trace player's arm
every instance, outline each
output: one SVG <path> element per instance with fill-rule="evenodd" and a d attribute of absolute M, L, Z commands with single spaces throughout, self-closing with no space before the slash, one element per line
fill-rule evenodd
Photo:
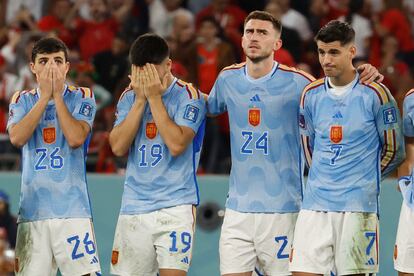
<path fill-rule="evenodd" d="M 410 91 L 404 99 L 403 106 L 403 130 L 405 137 L 405 141 L 406 157 L 404 161 L 398 169 L 398 177 L 407 177 L 411 175 L 412 170 L 414 166 L 414 119 L 413 121 L 414 115 L 414 94 L 410 93 Z"/>
<path fill-rule="evenodd" d="M 405 140 L 405 145 L 406 157 L 405 159 L 398 168 L 398 175 L 399 179 L 401 177 L 410 176 L 412 172 L 412 170 L 414 166 L 414 137 L 407 137 L 406 135 Z"/>
<path fill-rule="evenodd" d="M 73 115 L 70 113 L 63 99 L 63 92 L 65 88 L 65 75 L 57 69 L 56 65 L 52 65 L 53 100 L 55 101 L 56 111 L 60 127 L 66 140 L 71 148 L 77 148 L 84 144 L 85 141 L 90 132 L 96 110 L 96 104 L 91 91 L 88 88 L 87 95 L 78 102 Z"/>
<path fill-rule="evenodd" d="M 48 62 L 43 70 L 36 75 L 41 93 L 39 100 L 37 102 L 27 114 L 23 115 L 24 111 L 22 100 L 18 101 L 19 94 L 14 95 L 10 104 L 10 110 L 13 115 L 9 120 L 8 131 L 11 143 L 16 147 L 20 147 L 24 146 L 33 134 L 45 110 L 49 100 L 51 99 L 53 91 L 52 76 L 52 67 L 51 62 Z"/>
<path fill-rule="evenodd" d="M 379 92 L 383 97 L 383 99 L 389 99 L 381 105 L 379 102 L 379 98 L 375 95 L 376 105 L 376 123 L 382 148 L 381 151 L 381 173 L 383 177 L 387 175 L 395 169 L 404 160 L 405 156 L 404 138 L 402 131 L 402 125 L 400 113 L 397 105 L 391 94 L 385 86 L 381 85 L 379 88 Z"/>
<path fill-rule="evenodd" d="M 39 101 L 35 104 L 31 110 L 17 123 L 13 123 L 9 126 L 8 131 L 11 143 L 16 147 L 20 147 L 24 146 L 31 137 L 37 126 L 45 110 L 49 100 L 44 97 L 40 97 Z M 10 103 L 10 109 L 15 113 L 16 108 L 23 108 L 16 106 L 20 104 Z M 13 101 L 14 96 L 11 100 Z"/>
<path fill-rule="evenodd" d="M 309 168 L 311 167 L 314 142 L 315 133 L 311 115 L 309 108 L 309 104 L 304 97 L 306 90 L 303 93 L 302 98 L 304 98 L 300 105 L 299 118 L 299 124 L 301 144 L 301 150 L 305 158 L 306 164 Z"/>
<path fill-rule="evenodd" d="M 212 117 L 214 117 L 223 113 L 227 111 L 227 107 L 223 96 L 224 92 L 222 88 L 222 78 L 221 73 L 216 80 L 209 94 L 210 95 L 202 94 L 207 104 L 207 116 Z"/>
<path fill-rule="evenodd" d="M 145 74 L 144 78 L 145 94 L 147 98 L 155 123 L 162 138 L 169 150 L 172 156 L 178 156 L 183 152 L 192 141 L 196 133 L 191 127 L 180 125 L 176 123 L 173 119 L 171 119 L 166 109 L 162 100 L 162 93 L 165 91 L 168 75 L 164 77 L 162 84 L 155 67 L 151 64 L 146 64 L 144 70 Z M 193 106 L 196 118 L 199 116 L 200 108 L 195 106 Z"/>
<path fill-rule="evenodd" d="M 113 152 L 116 156 L 123 156 L 127 152 L 135 138 L 141 124 L 142 118 L 145 110 L 146 100 L 145 96 L 142 90 L 142 85 L 140 85 L 138 75 L 138 67 L 132 65 L 130 78 L 131 82 L 131 86 L 135 93 L 135 100 L 133 104 L 129 106 L 127 98 L 121 96 L 117 108 L 117 118 L 115 124 L 115 126 L 110 133 L 109 140 L 110 145 Z"/>

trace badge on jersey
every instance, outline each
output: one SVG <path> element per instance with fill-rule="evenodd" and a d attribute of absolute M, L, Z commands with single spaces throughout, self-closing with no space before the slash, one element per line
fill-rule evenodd
<path fill-rule="evenodd" d="M 111 259 L 111 263 L 114 265 L 118 263 L 119 251 L 113 250 L 112 253 Z"/>
<path fill-rule="evenodd" d="M 260 108 L 255 108 L 249 108 L 248 113 L 248 120 L 250 124 L 251 125 L 255 127 L 259 125 L 261 120 L 261 112 Z"/>
<path fill-rule="evenodd" d="M 184 119 L 186 119 L 193 122 L 196 122 L 197 118 L 198 118 L 199 108 L 196 107 L 192 105 L 188 104 L 186 107 L 186 109 L 184 115 Z"/>
<path fill-rule="evenodd" d="M 334 125 L 330 127 L 330 140 L 334 143 L 336 144 L 341 142 L 343 137 L 342 125 Z"/>
<path fill-rule="evenodd" d="M 92 112 L 93 106 L 88 103 L 82 103 L 79 113 L 79 114 L 83 115 L 87 117 L 91 117 L 92 116 Z"/>
<path fill-rule="evenodd" d="M 157 128 L 155 122 L 147 122 L 146 125 L 146 137 L 149 139 L 154 139 L 156 137 L 157 133 Z"/>
<path fill-rule="evenodd" d="M 45 143 L 50 144 L 54 143 L 56 140 L 56 131 L 55 127 L 46 127 L 48 128 L 43 128 L 43 139 Z"/>
<path fill-rule="evenodd" d="M 383 111 L 384 123 L 385 124 L 389 124 L 396 123 L 397 120 L 396 115 L 396 109 L 393 107 L 386 109 Z"/>

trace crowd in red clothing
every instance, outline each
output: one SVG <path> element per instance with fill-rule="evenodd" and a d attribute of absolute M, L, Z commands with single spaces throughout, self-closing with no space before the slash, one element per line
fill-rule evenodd
<path fill-rule="evenodd" d="M 407 0 L 193 0 L 19 0 L 0 0 L 0 153 L 16 151 L 9 145 L 5 128 L 9 98 L 15 90 L 32 89 L 36 83 L 28 67 L 33 42 L 43 36 L 57 36 L 67 44 L 70 50 L 71 71 L 68 78 L 71 84 L 91 87 L 94 92 L 98 106 L 90 152 L 89 169 L 100 172 L 116 172 L 122 168 L 122 160 L 115 159 L 107 143 L 108 130 L 112 127 L 115 107 L 118 97 L 128 85 L 128 48 L 132 41 L 141 34 L 151 31 L 163 36 L 169 44 L 173 61 L 173 72 L 177 77 L 194 84 L 203 92 L 208 94 L 218 74 L 224 67 L 244 60 L 241 43 L 244 18 L 252 10 L 266 10 L 282 21 L 283 29 L 282 34 L 283 48 L 275 52 L 275 60 L 286 65 L 297 67 L 319 77 L 321 72 L 313 38 L 319 28 L 331 20 L 336 19 L 349 22 L 356 31 L 357 56 L 354 63 L 372 63 L 385 77 L 385 83 L 400 103 L 406 90 L 414 86 L 414 1 Z M 230 152 L 222 149 L 229 149 L 229 131 L 227 117 L 221 116 L 208 122 L 201 167 L 205 172 L 227 173 L 230 165 Z"/>

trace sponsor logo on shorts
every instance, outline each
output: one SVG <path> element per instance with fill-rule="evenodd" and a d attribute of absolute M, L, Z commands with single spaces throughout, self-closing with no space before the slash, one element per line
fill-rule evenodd
<path fill-rule="evenodd" d="M 398 248 L 396 244 L 394 247 L 394 255 L 393 253 L 394 260 L 396 260 L 398 256 Z"/>
<path fill-rule="evenodd" d="M 189 264 L 189 259 L 186 255 L 181 261 L 182 263 Z"/>
<path fill-rule="evenodd" d="M 17 256 L 15 259 L 14 268 L 15 272 L 19 272 L 19 260 Z"/>
<path fill-rule="evenodd" d="M 113 250 L 112 253 L 111 261 L 112 265 L 114 265 L 118 263 L 119 253 L 119 251 Z"/>

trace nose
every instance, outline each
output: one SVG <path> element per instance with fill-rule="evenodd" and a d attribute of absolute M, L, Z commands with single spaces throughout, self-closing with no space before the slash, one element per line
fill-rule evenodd
<path fill-rule="evenodd" d="M 321 64 L 324 65 L 330 64 L 332 60 L 330 56 L 330 55 L 327 54 L 322 57 L 321 58 Z"/>

